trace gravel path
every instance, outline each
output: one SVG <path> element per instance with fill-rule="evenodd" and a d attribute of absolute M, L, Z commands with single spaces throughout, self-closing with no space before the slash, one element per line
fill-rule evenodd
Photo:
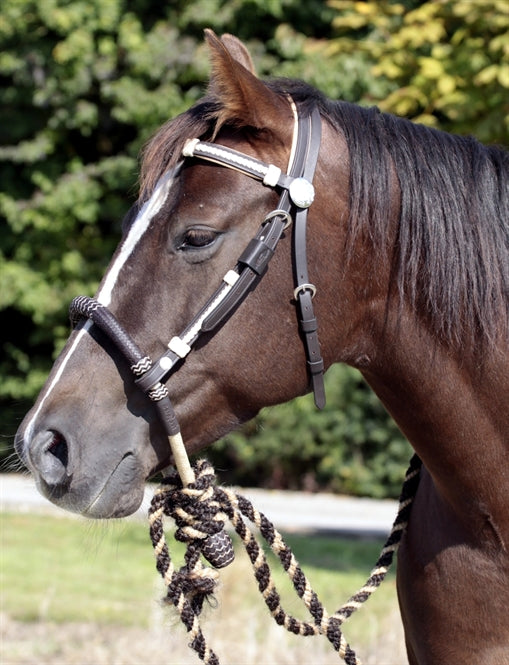
<path fill-rule="evenodd" d="M 288 532 L 316 532 L 361 537 L 383 537 L 388 534 L 397 512 L 397 502 L 389 500 L 377 501 L 372 499 L 347 497 L 324 493 L 317 494 L 277 490 L 243 489 L 239 491 L 247 497 L 259 511 L 263 512 L 278 528 Z M 19 474 L 0 474 L 0 511 L 40 512 L 68 516 L 67 512 L 53 505 L 38 493 L 31 476 Z M 153 486 L 147 485 L 143 504 L 134 517 L 145 519 L 153 491 Z"/>

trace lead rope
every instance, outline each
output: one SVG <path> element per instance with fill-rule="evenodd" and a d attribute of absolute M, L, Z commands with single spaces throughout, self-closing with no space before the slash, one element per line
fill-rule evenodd
<path fill-rule="evenodd" d="M 217 657 L 207 644 L 198 620 L 205 599 L 214 592 L 218 575 L 216 571 L 203 566 L 200 555 L 216 568 L 224 567 L 234 560 L 233 544 L 224 529 L 226 521 L 230 522 L 241 539 L 251 561 L 260 591 L 275 621 L 291 632 L 306 636 L 324 633 L 347 665 L 360 665 L 355 653 L 345 641 L 340 627 L 370 596 L 385 578 L 408 522 L 411 507 L 418 485 L 421 462 L 417 456 L 413 457 L 403 485 L 397 517 L 379 558 L 365 585 L 332 615 L 328 614 L 310 585 L 293 554 L 271 522 L 244 497 L 229 489 L 216 487 L 214 470 L 207 461 L 201 460 L 191 467 L 166 387 L 158 382 L 152 385 L 147 394 L 154 403 L 168 437 L 177 469 L 168 475 L 154 496 L 149 512 L 150 532 L 159 571 L 167 587 L 167 597 L 175 606 L 192 639 L 190 645 L 206 664 L 219 665 Z M 152 365 L 151 359 L 143 353 L 108 308 L 92 298 L 80 296 L 73 300 L 70 307 L 71 321 L 76 322 L 81 316 L 90 319 L 107 334 L 127 360 L 135 376 L 142 376 L 149 372 Z M 286 613 L 281 606 L 279 594 L 272 580 L 269 566 L 263 551 L 241 516 L 247 517 L 257 528 L 283 566 L 297 593 L 314 619 L 314 623 L 299 620 Z M 165 515 L 174 519 L 177 526 L 176 539 L 186 543 L 185 565 L 175 571 L 164 535 L 163 520 Z"/>
<path fill-rule="evenodd" d="M 208 462 L 201 460 L 191 467 L 166 387 L 158 381 L 147 393 L 156 407 L 172 448 L 177 470 L 170 473 L 154 496 L 149 512 L 150 532 L 159 571 L 167 587 L 167 599 L 174 604 L 191 637 L 190 645 L 206 664 L 219 665 L 217 657 L 207 644 L 199 623 L 199 618 L 205 599 L 214 592 L 218 575 L 216 571 L 203 566 L 200 555 L 216 568 L 224 567 L 234 560 L 232 540 L 223 528 L 228 520 L 241 539 L 251 561 L 260 591 L 275 621 L 291 632 L 306 636 L 324 633 L 347 665 L 360 665 L 355 653 L 345 641 L 340 627 L 370 596 L 385 578 L 408 521 L 411 507 L 418 485 L 421 462 L 417 456 L 413 457 L 403 485 L 398 513 L 391 532 L 365 585 L 332 615 L 328 614 L 309 583 L 293 554 L 271 522 L 244 497 L 229 489 L 216 487 L 214 471 Z M 149 372 L 153 362 L 139 348 L 108 308 L 94 299 L 81 296 L 73 299 L 70 308 L 72 322 L 81 317 L 90 319 L 107 334 L 128 361 L 134 374 L 142 376 Z M 314 619 L 314 623 L 298 620 L 284 611 L 264 553 L 241 516 L 247 517 L 257 528 L 283 566 L 297 593 Z M 186 543 L 185 565 L 175 571 L 164 535 L 163 520 L 165 515 L 174 519 L 177 526 L 176 539 Z"/>
<path fill-rule="evenodd" d="M 200 554 L 204 543 L 210 535 L 219 532 L 228 520 L 240 538 L 250 559 L 259 590 L 275 621 L 291 633 L 306 636 L 324 634 L 347 665 L 360 665 L 360 661 L 343 636 L 341 626 L 373 593 L 383 581 L 392 563 L 409 519 L 412 504 L 418 485 L 422 461 L 414 454 L 410 463 L 402 488 L 397 516 L 379 557 L 364 586 L 333 614 L 329 615 L 314 591 L 293 554 L 271 522 L 243 496 L 229 489 L 215 486 L 215 472 L 208 461 L 199 459 L 193 467 L 195 481 L 184 487 L 177 471 L 166 477 L 155 493 L 149 511 L 150 535 L 154 549 L 157 568 L 167 588 L 167 600 L 175 606 L 191 638 L 189 645 L 206 665 L 220 665 L 217 656 L 208 645 L 200 626 L 199 618 L 205 599 L 214 592 L 219 573 L 202 564 Z M 253 523 L 279 560 L 297 592 L 315 622 L 302 621 L 288 614 L 282 607 L 265 554 L 243 518 Z M 163 524 L 164 516 L 172 517 L 177 527 L 174 538 L 186 543 L 185 564 L 176 572 L 165 537 Z M 214 562 L 216 568 L 226 565 L 233 559 L 226 553 L 225 562 Z"/>

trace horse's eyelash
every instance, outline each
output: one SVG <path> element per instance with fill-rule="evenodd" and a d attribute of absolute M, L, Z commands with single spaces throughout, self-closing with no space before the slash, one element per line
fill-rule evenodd
<path fill-rule="evenodd" d="M 199 248 L 206 247 L 214 242 L 218 234 L 212 230 L 204 229 L 189 229 L 183 236 L 179 247 L 180 249 L 193 248 Z"/>

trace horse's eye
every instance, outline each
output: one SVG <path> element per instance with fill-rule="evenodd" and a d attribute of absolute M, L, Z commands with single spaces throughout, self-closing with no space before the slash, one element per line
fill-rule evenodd
<path fill-rule="evenodd" d="M 200 249 L 205 248 L 213 244 L 218 237 L 218 233 L 212 229 L 200 228 L 191 228 L 186 231 L 182 238 L 179 249 L 184 250 Z"/>

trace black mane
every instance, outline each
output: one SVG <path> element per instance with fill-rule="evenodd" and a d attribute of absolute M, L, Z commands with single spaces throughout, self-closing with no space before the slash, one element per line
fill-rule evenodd
<path fill-rule="evenodd" d="M 350 158 L 350 242 L 353 246 L 358 233 L 370 236 L 379 253 L 382 249 L 392 254 L 394 275 L 402 299 L 425 312 L 438 336 L 445 341 L 455 345 L 493 339 L 509 331 L 509 153 L 500 148 L 482 145 L 474 138 L 451 135 L 379 111 L 344 102 L 332 102 L 306 83 L 292 80 L 275 80 L 267 84 L 277 92 L 291 95 L 303 110 L 318 106 L 322 115 L 346 137 Z M 206 139 L 212 137 L 218 106 L 211 98 L 204 98 L 188 111 L 162 127 L 146 149 L 142 169 L 142 196 L 150 192 L 158 177 L 179 159 L 185 138 L 195 136 Z M 396 173 L 401 195 L 400 219 L 395 240 L 388 247 L 389 183 L 391 170 Z"/>
<path fill-rule="evenodd" d="M 358 233 L 368 234 L 377 249 L 393 253 L 395 279 L 401 296 L 431 319 L 435 333 L 445 341 L 456 345 L 494 339 L 501 334 L 509 334 L 509 152 L 494 146 L 484 146 L 474 138 L 452 135 L 381 112 L 376 108 L 365 108 L 344 102 L 331 102 L 311 87 L 299 82 L 285 81 L 271 85 L 282 86 L 299 103 L 306 105 L 318 104 L 322 113 L 346 138 L 350 159 L 350 243 L 354 242 Z M 391 168 L 396 171 L 401 197 L 400 217 L 396 237 L 387 247 L 387 223 L 390 218 L 389 181 Z"/>

